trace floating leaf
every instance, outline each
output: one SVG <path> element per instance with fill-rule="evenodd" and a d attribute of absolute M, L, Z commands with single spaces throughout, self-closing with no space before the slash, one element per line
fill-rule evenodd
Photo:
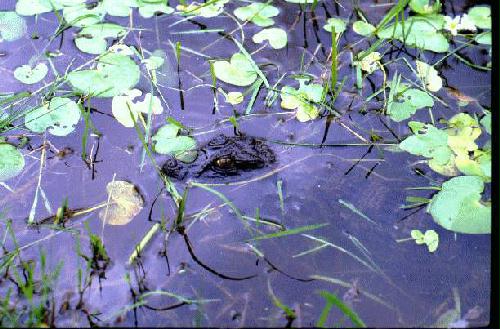
<path fill-rule="evenodd" d="M 28 84 L 34 84 L 40 81 L 45 77 L 48 72 L 48 66 L 44 63 L 39 63 L 33 68 L 29 65 L 23 65 L 15 69 L 14 74 L 15 78 L 23 83 Z"/>
<path fill-rule="evenodd" d="M 63 9 L 63 16 L 67 23 L 72 26 L 79 27 L 83 27 L 93 25 L 101 22 L 104 18 L 106 11 L 103 5 L 99 4 L 94 7 L 90 8 L 87 7 L 87 4 L 83 3 L 70 6 L 65 6 Z"/>
<path fill-rule="evenodd" d="M 24 18 L 19 16 L 17 13 L 8 11 L 0 11 L 0 42 L 5 41 L 14 41 L 23 37 L 26 33 L 27 29 L 27 25 Z"/>
<path fill-rule="evenodd" d="M 125 17 L 130 15 L 132 10 L 131 7 L 138 7 L 139 5 L 137 0 L 102 0 L 102 4 L 108 14 L 112 16 Z"/>
<path fill-rule="evenodd" d="M 233 105 L 236 105 L 241 103 L 244 99 L 244 97 L 242 93 L 240 92 L 228 92 L 225 98 L 227 100 L 225 101 Z"/>
<path fill-rule="evenodd" d="M 146 68 L 150 71 L 159 69 L 164 63 L 165 61 L 164 57 L 153 55 L 146 59 L 141 60 L 143 61 L 141 62 L 146 65 Z"/>
<path fill-rule="evenodd" d="M 353 23 L 353 28 L 354 32 L 363 36 L 368 36 L 372 34 L 375 30 L 376 28 L 372 25 L 366 22 L 362 21 L 357 21 Z"/>
<path fill-rule="evenodd" d="M 147 18 L 149 18 L 153 16 L 157 13 L 170 14 L 174 12 L 174 8 L 167 6 L 167 5 L 164 0 L 159 0 L 153 1 L 149 0 L 146 2 L 147 1 L 142 2 L 142 3 L 139 8 L 139 13 L 142 17 Z"/>
<path fill-rule="evenodd" d="M 424 129 L 426 125 L 424 123 L 416 121 L 412 121 L 408 122 L 408 125 L 411 130 L 414 134 L 416 134 Z"/>
<path fill-rule="evenodd" d="M 436 92 L 440 90 L 442 86 L 442 80 L 438 73 L 433 66 L 426 64 L 428 63 L 422 62 L 417 60 L 416 63 L 417 75 L 424 83 L 427 89 L 432 92 Z"/>
<path fill-rule="evenodd" d="M 451 179 L 443 184 L 441 191 L 434 196 L 428 206 L 427 211 L 432 215 L 435 222 L 447 229 L 456 232 L 470 234 L 487 234 L 491 233 L 491 206 L 485 206 L 481 201 L 481 194 L 484 188 L 484 184 L 480 177 L 474 176 L 459 176 Z"/>
<path fill-rule="evenodd" d="M 434 252 L 437 250 L 439 242 L 439 236 L 436 231 L 432 230 L 426 230 L 424 234 L 419 230 L 412 230 L 411 233 L 411 237 L 415 240 L 416 244 L 426 244 L 428 248 L 429 252 Z"/>
<path fill-rule="evenodd" d="M 445 131 L 449 134 L 448 141 L 449 146 L 457 155 L 464 154 L 468 155 L 470 151 L 478 150 L 478 145 L 474 142 L 481 134 L 481 129 L 476 119 L 466 113 L 460 113 L 453 116 L 448 122 L 448 129 Z"/>
<path fill-rule="evenodd" d="M 196 145 L 196 141 L 192 138 L 188 136 L 178 136 L 180 128 L 174 125 L 167 124 L 159 129 L 152 139 L 155 143 L 155 150 L 157 153 L 170 155 L 183 162 L 189 163 L 194 161 L 197 156 Z"/>
<path fill-rule="evenodd" d="M 291 87 L 287 86 L 282 87 L 281 92 L 281 107 L 287 109 L 296 110 L 296 118 L 301 122 L 313 120 L 318 117 L 319 111 L 313 103 L 318 103 L 322 100 L 323 88 L 320 84 L 306 84 L 306 79 L 297 79 L 299 82 L 299 89 L 295 89 Z"/>
<path fill-rule="evenodd" d="M 133 184 L 125 181 L 113 181 L 108 183 L 106 188 L 108 196 L 109 203 L 100 211 L 99 216 L 101 220 L 105 221 L 106 224 L 113 225 L 126 225 L 141 211 L 144 205 L 144 200 Z"/>
<path fill-rule="evenodd" d="M 469 9 L 468 14 L 469 17 L 476 27 L 483 29 L 491 29 L 491 11 L 490 7 L 482 6 L 476 6 Z"/>
<path fill-rule="evenodd" d="M 354 62 L 355 65 L 360 65 L 362 70 L 370 74 L 380 67 L 380 62 L 381 56 L 379 52 L 372 52 L 367 55 L 363 57 L 363 59 L 359 62 Z"/>
<path fill-rule="evenodd" d="M 491 152 L 486 152 L 476 151 L 474 156 L 472 160 L 468 155 L 464 154 L 457 155 L 455 162 L 456 167 L 464 174 L 468 176 L 477 176 L 484 180 L 483 181 L 487 182 L 491 181 Z"/>
<path fill-rule="evenodd" d="M 434 159 L 430 159 L 428 162 L 429 167 L 434 171 L 442 175 L 447 176 L 456 176 L 460 173 L 457 168 L 455 162 L 455 155 L 451 154 L 449 159 L 447 160 L 449 161 L 444 164 L 441 163 L 441 162 Z"/>
<path fill-rule="evenodd" d="M 346 27 L 346 21 L 342 19 L 334 17 L 327 19 L 326 24 L 323 27 L 326 31 L 331 32 L 333 31 L 333 28 L 335 28 L 335 34 L 339 34 L 345 31 Z"/>
<path fill-rule="evenodd" d="M 410 136 L 400 143 L 399 147 L 403 150 L 415 155 L 420 155 L 434 160 L 438 164 L 443 165 L 447 164 L 452 153 L 452 152 L 448 146 L 448 135 L 446 132 L 442 131 L 431 125 L 426 125 L 425 133 L 420 133 Z"/>
<path fill-rule="evenodd" d="M 230 1 L 228 0 L 219 0 L 212 3 L 209 2 L 205 3 L 192 2 L 188 5 L 179 5 L 175 8 L 180 11 L 182 15 L 189 16 L 199 16 L 207 18 L 215 17 L 222 13 L 224 9 L 224 5 Z"/>
<path fill-rule="evenodd" d="M 389 101 L 387 109 L 387 113 L 393 121 L 400 122 L 409 118 L 418 110 L 425 107 L 432 107 L 434 103 L 433 99 L 426 93 L 420 90 L 412 88 L 410 88 L 403 91 L 396 101 Z M 399 89 L 403 89 L 408 88 L 400 83 Z"/>
<path fill-rule="evenodd" d="M 477 43 L 487 45 L 492 45 L 492 34 L 490 31 L 488 32 L 481 33 L 475 36 L 474 39 Z"/>
<path fill-rule="evenodd" d="M 440 15 L 430 15 L 428 16 L 410 16 L 405 20 L 404 31 L 401 23 L 396 25 L 398 26 L 390 25 L 378 32 L 377 36 L 382 39 L 388 39 L 395 38 L 409 46 L 437 52 L 439 53 L 448 51 L 449 45 L 447 38 L 440 32 L 444 25 L 444 18 Z"/>
<path fill-rule="evenodd" d="M 97 55 L 104 53 L 107 49 L 108 45 L 107 38 L 113 38 L 115 39 L 122 36 L 126 33 L 126 29 L 119 25 L 108 23 L 104 23 L 100 24 L 97 24 L 85 27 L 76 35 L 75 39 L 75 43 L 78 49 L 84 52 Z"/>
<path fill-rule="evenodd" d="M 261 43 L 265 40 L 269 40 L 268 41 L 272 48 L 276 49 L 280 49 L 285 47 L 287 43 L 287 32 L 280 28 L 269 28 L 261 31 L 255 34 L 252 38 L 253 42 L 257 43 Z"/>
<path fill-rule="evenodd" d="M 434 102 L 432 97 L 430 96 L 425 92 L 417 89 L 411 88 L 403 92 L 402 97 L 404 101 L 409 103 L 413 106 L 418 109 L 420 109 L 424 107 L 432 107 L 434 106 Z"/>
<path fill-rule="evenodd" d="M 252 63 L 248 60 L 244 54 L 240 53 L 236 53 L 231 57 L 230 61 L 215 61 L 213 65 L 215 76 L 219 79 L 227 83 L 232 84 L 238 86 L 247 86 L 253 83 L 257 79 L 257 74 L 254 69 Z"/>
<path fill-rule="evenodd" d="M 63 6 L 58 1 L 44 0 L 18 0 L 16 4 L 16 11 L 19 15 L 26 16 L 31 16 L 44 13 L 51 12 L 57 10 L 62 9 Z"/>
<path fill-rule="evenodd" d="M 139 82 L 140 74 L 139 68 L 128 56 L 112 53 L 107 53 L 99 58 L 97 68 L 93 70 L 83 70 L 70 72 L 67 77 L 68 81 L 76 92 L 83 95 L 90 95 L 94 97 L 110 97 L 119 95 L 133 88 Z"/>
<path fill-rule="evenodd" d="M 10 144 L 4 143 L 0 143 L 0 183 L 16 176 L 21 172 L 24 167 L 25 163 L 23 155 L 19 151 L 16 147 Z"/>
<path fill-rule="evenodd" d="M 409 5 L 412 10 L 413 11 L 421 15 L 437 14 L 440 10 L 441 6 L 440 0 L 436 1 L 431 5 L 429 0 L 410 0 Z"/>
<path fill-rule="evenodd" d="M 279 11 L 277 7 L 264 3 L 252 3 L 245 7 L 239 7 L 234 11 L 234 15 L 239 19 L 243 21 L 250 21 L 259 26 L 264 27 L 269 26 L 274 24 L 274 20 L 270 18 L 278 15 Z"/>
<path fill-rule="evenodd" d="M 75 125 L 79 122 L 81 114 L 79 106 L 75 102 L 68 98 L 58 97 L 54 97 L 46 104 L 29 112 L 25 116 L 25 126 L 32 131 L 37 133 L 41 133 L 48 129 L 49 133 L 56 136 L 65 136 L 74 131 Z"/>
<path fill-rule="evenodd" d="M 159 114 L 163 113 L 163 107 L 159 98 L 149 93 L 146 94 L 143 101 L 134 102 L 134 99 L 142 95 L 141 91 L 137 89 L 129 90 L 124 96 L 114 96 L 112 102 L 112 112 L 115 118 L 125 127 L 134 127 L 134 124 L 137 120 L 140 113 L 148 114 L 150 109 L 152 114 Z"/>
<path fill-rule="evenodd" d="M 417 109 L 416 107 L 407 102 L 390 102 L 387 107 L 387 113 L 393 121 L 398 122 L 404 121 L 405 120 L 409 118 L 414 114 L 416 113 Z"/>

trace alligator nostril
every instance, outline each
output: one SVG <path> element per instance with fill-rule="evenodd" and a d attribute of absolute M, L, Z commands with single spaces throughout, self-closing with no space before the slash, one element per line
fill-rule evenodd
<path fill-rule="evenodd" d="M 161 170 L 166 176 L 182 180 L 186 174 L 185 166 L 175 159 L 171 159 L 167 160 L 163 165 L 161 169 Z"/>

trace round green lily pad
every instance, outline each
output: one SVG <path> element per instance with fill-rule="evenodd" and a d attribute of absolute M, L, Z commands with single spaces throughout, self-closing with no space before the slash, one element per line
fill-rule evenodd
<path fill-rule="evenodd" d="M 26 114 L 25 119 L 25 126 L 33 132 L 41 133 L 48 129 L 49 133 L 56 136 L 65 136 L 74 131 L 76 125 L 80 119 L 80 109 L 75 102 L 68 98 L 58 97 L 54 97 L 49 103 L 33 110 Z"/>
<path fill-rule="evenodd" d="M 280 28 L 269 28 L 261 31 L 255 34 L 252 38 L 253 42 L 258 43 L 262 43 L 267 39 L 272 48 L 276 49 L 280 49 L 285 47 L 287 43 L 287 36 L 286 31 Z"/>
<path fill-rule="evenodd" d="M 138 65 L 127 56 L 113 53 L 108 53 L 100 57 L 96 70 L 83 70 L 70 72 L 67 77 L 68 81 L 76 92 L 83 95 L 90 95 L 94 97 L 110 97 L 119 95 L 133 88 L 139 82 L 140 76 L 140 71 Z"/>
<path fill-rule="evenodd" d="M 22 170 L 25 164 L 24 158 L 17 148 L 10 144 L 4 143 L 0 143 L 0 182 L 5 181 L 18 175 Z"/>
<path fill-rule="evenodd" d="M 45 77 L 48 72 L 48 66 L 44 63 L 40 63 L 33 67 L 29 65 L 23 65 L 15 69 L 14 74 L 15 78 L 23 83 L 28 84 L 34 84 L 39 82 Z"/>
<path fill-rule="evenodd" d="M 19 16 L 17 13 L 8 11 L 4 12 L 0 11 L 0 42 L 5 41 L 13 41 L 19 39 L 25 35 L 27 30 L 27 25 L 23 17 Z"/>
<path fill-rule="evenodd" d="M 230 61 L 215 61 L 213 66 L 216 77 L 224 82 L 238 86 L 247 86 L 253 83 L 257 79 L 257 74 L 249 60 L 241 53 L 236 53 L 231 57 Z"/>

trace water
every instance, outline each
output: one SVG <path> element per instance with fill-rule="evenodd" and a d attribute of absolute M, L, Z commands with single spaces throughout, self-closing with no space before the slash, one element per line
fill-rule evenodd
<path fill-rule="evenodd" d="M 8 182 L 13 191 L 0 189 L 0 206 L 10 218 L 20 246 L 34 244 L 22 250 L 22 257 L 39 263 L 39 250 L 47 254 L 47 268 L 54 269 L 60 261 L 64 263 L 54 289 L 55 311 L 67 300 L 69 309 L 56 312 L 55 324 L 59 326 L 102 325 L 133 326 L 284 326 L 288 321 L 273 301 L 272 293 L 284 304 L 296 311 L 294 326 L 314 326 L 325 304 L 318 291 L 326 290 L 345 300 L 369 327 L 430 326 L 445 311 L 454 307 L 452 290 L 456 288 L 460 296 L 462 315 L 478 305 L 483 311 L 472 323 L 480 326 L 489 322 L 490 278 L 490 235 L 457 235 L 438 226 L 424 208 L 417 211 L 400 209 L 408 195 L 431 197 L 433 191 L 412 191 L 408 189 L 446 180 L 409 154 L 388 152 L 384 146 L 327 146 L 331 144 L 362 144 L 372 131 L 391 144 L 403 139 L 410 132 L 406 125 L 393 122 L 377 113 L 382 102 L 366 103 L 365 98 L 373 92 L 368 81 L 364 81 L 363 95 L 355 89 L 356 75 L 350 64 L 351 52 L 366 48 L 366 43 L 357 43 L 359 36 L 351 32 L 343 35 L 339 45 L 339 79 L 346 77 L 345 87 L 334 106 L 342 115 L 331 123 L 323 147 L 319 147 L 325 134 L 325 119 L 300 123 L 279 107 L 279 99 L 271 109 L 264 106 L 266 90 L 259 91 L 251 116 L 239 118 L 239 129 L 246 134 L 268 140 L 279 160 L 276 166 L 254 173 L 245 182 L 235 178 L 232 185 L 211 186 L 230 200 L 244 215 L 255 217 L 257 207 L 261 218 L 275 221 L 290 229 L 324 223 L 328 225 L 300 234 L 252 242 L 246 226 L 220 198 L 200 188 L 190 187 L 186 205 L 186 232 L 196 258 L 213 271 L 206 270 L 193 258 L 181 233 L 157 234 L 142 253 L 137 265 L 126 265 L 130 254 L 152 225 L 163 217 L 169 228 L 176 215 L 176 209 L 147 156 L 141 172 L 142 146 L 133 128 L 125 128 L 110 116 L 111 99 L 92 100 L 92 107 L 101 111 L 92 113 L 91 120 L 103 137 L 90 136 L 86 150 L 94 161 L 90 166 L 81 160 L 83 123 L 68 137 L 43 136 L 19 131 L 30 136 L 29 146 L 23 150 L 27 164 L 22 174 Z M 171 27 L 181 17 L 172 15 L 143 19 L 134 11 L 134 26 L 143 29 L 131 32 L 124 42 L 149 50 L 162 49 L 169 63 L 159 75 L 160 91 L 169 104 L 166 114 L 154 118 L 153 127 L 158 129 L 168 114 L 192 130 L 192 134 L 201 145 L 218 133 L 233 134 L 234 130 L 227 118 L 234 110 L 219 97 L 219 111 L 212 115 L 213 95 L 207 58 L 183 51 L 181 59 L 181 75 L 184 103 L 182 112 L 177 84 L 175 56 L 170 41 L 213 58 L 229 58 L 237 49 L 233 43 L 215 33 L 181 35 L 174 32 L 199 29 L 199 24 L 186 21 Z M 278 51 L 266 47 L 251 55 L 258 64 L 269 63 L 264 69 L 272 86 L 283 73 L 299 73 L 304 64 L 311 75 L 326 77 L 329 73 L 329 34 L 321 28 L 330 14 L 351 17 L 352 3 L 321 2 L 315 12 L 319 28 L 315 30 L 310 14 L 305 23 L 307 41 L 305 45 L 303 18 L 297 5 L 275 1 L 281 12 L 275 25 L 287 29 L 289 41 L 286 49 Z M 96 212 L 69 220 L 70 231 L 55 231 L 47 228 L 27 229 L 26 220 L 31 209 L 38 178 L 40 150 L 44 137 L 53 145 L 42 173 L 41 184 L 53 212 L 45 210 L 43 199 L 39 199 L 36 214 L 37 220 L 51 215 L 67 199 L 71 209 L 85 208 L 106 201 L 106 184 L 113 179 L 131 181 L 145 199 L 145 208 L 126 226 L 103 226 Z M 44 14 L 36 21 L 28 17 L 29 35 L 36 30 L 40 38 L 0 44 L 0 66 L 5 75 L 0 92 L 20 92 L 28 88 L 13 78 L 12 70 L 45 51 L 58 49 L 59 39 L 44 48 L 58 23 L 52 14 Z M 477 99 L 479 105 L 490 107 L 490 73 L 471 68 L 451 56 L 441 71 L 445 84 Z M 111 262 L 101 281 L 95 275 L 80 299 L 77 287 L 78 268 L 84 269 L 85 261 L 76 254 L 78 239 L 84 254 L 89 254 L 89 237 L 83 223 L 88 223 L 89 230 L 102 238 Z M 60 56 L 52 60 L 60 73 L 74 60 L 73 68 L 93 57 L 78 52 L 72 41 L 76 28 L 65 31 Z M 397 244 L 396 239 L 408 238 L 412 229 L 437 230 L 440 238 L 439 248 L 434 254 L 410 241 Z M 444 88 L 436 95 L 450 106 L 436 102 L 432 112 L 436 120 L 450 117 L 459 111 L 455 99 Z M 198 18 L 191 19 L 212 28 L 224 28 L 226 32 L 238 27 L 230 17 L 223 16 L 212 19 Z M 361 6 L 371 22 L 378 22 L 390 6 L 363 2 Z M 245 46 L 250 53 L 259 48 L 249 40 L 259 28 L 251 23 L 244 26 Z M 166 292 L 206 302 L 186 305 L 157 291 Z M 397 62 L 387 68 L 388 74 L 410 74 L 407 65 Z M 351 325 L 335 308 L 326 323 Z M 487 55 L 479 51 L 464 51 L 475 62 L 485 65 Z M 51 153 L 65 147 L 73 149 L 75 153 L 62 160 Z M 327 240 L 331 245 L 305 255 L 300 254 L 321 244 L 311 238 Z M 147 305 L 132 307 L 140 293 L 157 292 L 144 300 Z M 404 53 L 388 55 L 383 60 L 404 56 L 410 59 L 417 52 L 408 48 Z M 145 93 L 150 91 L 150 82 L 143 76 L 138 88 Z M 263 235 L 277 231 L 262 223 L 256 227 Z M 428 120 L 428 111 L 420 110 L 413 120 Z M 346 207 L 345 203 L 352 204 L 375 224 Z M 443 56 L 425 52 L 427 62 L 434 62 Z M 107 17 L 110 22 L 128 24 L 128 18 Z M 280 205 L 277 186 L 282 181 L 283 210 Z M 464 110 L 474 113 L 480 109 L 473 102 Z M 378 84 L 383 77 L 379 71 L 370 77 Z M 14 3 L 8 0 L 0 9 L 12 10 Z M 243 89 L 221 84 L 226 91 L 239 91 Z M 467 4 L 459 5 L 454 2 L 454 10 L 460 13 Z M 34 96 L 26 106 L 37 104 L 39 98 Z M 2 281 L 0 287 L 5 292 L 10 282 Z M 155 154 L 156 161 L 161 164 L 166 158 Z M 231 3 L 225 7 L 230 13 L 237 4 Z M 416 174 L 415 167 L 424 170 L 425 176 Z M 241 278 L 250 276 L 247 280 L 231 280 L 223 277 Z M 187 186 L 180 182 L 175 185 L 182 191 Z M 200 211 L 208 209 L 205 216 L 195 217 Z M 264 256 L 260 256 L 250 247 L 249 242 Z M 447 4 L 444 12 L 451 12 L 451 4 Z M 293 83 L 288 76 L 283 82 Z"/>

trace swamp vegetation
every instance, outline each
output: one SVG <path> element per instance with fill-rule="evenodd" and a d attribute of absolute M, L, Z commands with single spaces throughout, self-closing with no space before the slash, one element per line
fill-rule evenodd
<path fill-rule="evenodd" d="M 0 327 L 84 326 L 251 327 L 453 327 L 484 326 L 490 322 L 491 236 L 491 13 L 489 1 L 219 0 L 4 0 L 0 2 L 0 210 Z"/>

